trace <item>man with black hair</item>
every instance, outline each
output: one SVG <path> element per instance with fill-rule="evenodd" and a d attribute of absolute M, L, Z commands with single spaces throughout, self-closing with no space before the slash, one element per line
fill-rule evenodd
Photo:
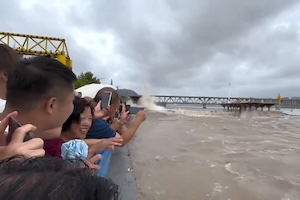
<path fill-rule="evenodd" d="M 12 160 L 6 160 L 0 163 L 0 200 L 63 200 L 67 199 L 78 200 L 115 200 L 119 199 L 118 186 L 108 179 L 101 178 L 94 176 L 90 170 L 86 168 L 83 169 L 72 163 L 66 160 L 62 160 L 58 158 L 48 157 L 44 157 L 28 159 L 20 157 Z"/>
<path fill-rule="evenodd" d="M 18 121 L 22 124 L 32 124 L 38 128 L 34 133 L 34 137 L 39 137 L 43 139 L 50 139 L 59 137 L 62 129 L 60 128 L 73 111 L 74 89 L 74 83 L 76 79 L 76 75 L 64 65 L 55 59 L 47 57 L 34 57 L 22 61 L 17 64 L 14 71 L 10 76 L 7 82 L 6 106 L 1 116 L 5 116 L 13 111 L 18 111 Z M 50 131 L 46 135 L 44 131 L 57 128 L 55 132 Z"/>

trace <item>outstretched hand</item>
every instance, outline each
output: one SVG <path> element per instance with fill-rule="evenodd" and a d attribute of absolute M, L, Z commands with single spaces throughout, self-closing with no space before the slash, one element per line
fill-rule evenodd
<path fill-rule="evenodd" d="M 6 138 L 5 131 L 6 129 L 9 124 L 9 117 L 15 117 L 17 116 L 17 112 L 12 112 L 3 119 L 0 123 L 0 138 L 1 142 L 0 151 L 0 160 L 6 159 L 12 157 L 12 156 L 21 155 L 31 157 L 37 157 L 44 156 L 45 152 L 43 148 L 44 143 L 42 139 L 38 138 L 35 138 L 25 142 L 23 142 L 25 137 L 28 132 L 36 131 L 36 127 L 32 125 L 28 124 L 22 126 L 16 129 L 12 136 L 12 137 L 11 141 L 7 144 L 6 143 Z"/>
<path fill-rule="evenodd" d="M 141 110 L 143 111 L 139 111 L 136 115 L 135 121 L 136 121 L 141 124 L 143 122 L 146 120 L 146 115 L 145 111 Z"/>
<path fill-rule="evenodd" d="M 122 109 L 120 115 L 119 121 L 124 125 L 128 123 L 130 119 L 129 111 L 126 111 L 126 107 L 125 104 L 122 104 Z"/>
<path fill-rule="evenodd" d="M 97 145 L 99 152 L 105 149 L 114 149 L 114 146 L 122 146 L 123 139 L 122 138 L 118 138 L 114 137 L 112 138 L 104 139 L 100 139 L 102 140 L 94 145 Z"/>
<path fill-rule="evenodd" d="M 89 168 L 90 169 L 97 172 L 100 168 L 100 165 L 99 167 L 98 162 L 102 159 L 102 155 L 101 154 L 97 154 L 88 159 L 84 160 L 84 162 Z"/>

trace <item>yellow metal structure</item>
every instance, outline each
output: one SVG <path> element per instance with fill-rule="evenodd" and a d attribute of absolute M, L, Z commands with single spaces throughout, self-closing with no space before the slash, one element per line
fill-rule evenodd
<path fill-rule="evenodd" d="M 0 43 L 2 43 L 9 46 L 18 52 L 18 54 L 25 55 L 41 56 L 45 56 L 47 55 L 52 56 L 56 58 L 62 63 L 67 66 L 67 67 L 72 68 L 72 61 L 70 58 L 66 44 L 65 39 L 59 38 L 48 37 L 29 35 L 4 32 L 0 32 Z"/>
<path fill-rule="evenodd" d="M 278 94 L 277 99 L 279 102 L 283 99 L 282 98 L 280 94 Z"/>

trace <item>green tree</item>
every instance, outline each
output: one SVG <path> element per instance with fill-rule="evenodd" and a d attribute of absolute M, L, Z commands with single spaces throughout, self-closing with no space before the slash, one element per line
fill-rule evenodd
<path fill-rule="evenodd" d="M 85 85 L 89 84 L 96 83 L 100 84 L 101 83 L 99 78 L 98 78 L 91 72 L 87 72 L 83 73 L 83 72 L 79 74 L 75 83 L 75 87 L 76 89 Z"/>

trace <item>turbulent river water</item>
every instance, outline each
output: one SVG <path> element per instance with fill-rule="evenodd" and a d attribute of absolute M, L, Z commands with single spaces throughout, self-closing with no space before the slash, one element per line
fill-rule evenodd
<path fill-rule="evenodd" d="M 173 199 L 186 200 L 300 200 L 300 133 L 300 116 L 288 116 L 279 111 L 252 111 L 239 113 L 235 112 L 229 112 L 214 108 L 208 109 L 166 109 L 156 106 L 152 107 L 153 111 L 149 111 L 147 119 L 130 145 L 130 150 L 141 200 L 169 200 Z"/>

